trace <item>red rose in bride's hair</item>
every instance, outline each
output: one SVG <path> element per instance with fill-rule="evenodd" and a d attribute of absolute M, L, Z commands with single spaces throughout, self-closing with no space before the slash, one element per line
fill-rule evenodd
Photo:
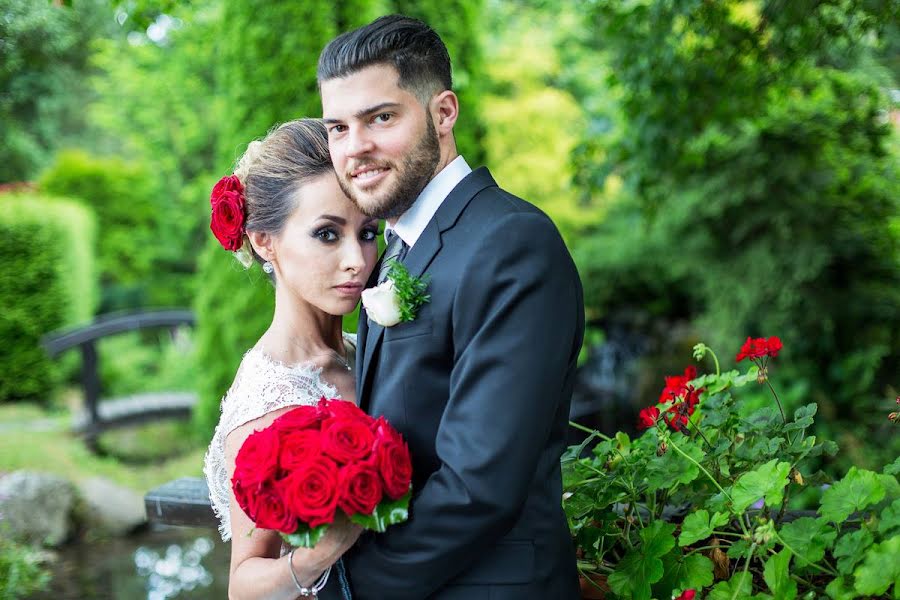
<path fill-rule="evenodd" d="M 210 197 L 210 201 L 212 210 L 210 228 L 216 238 L 226 250 L 235 251 L 239 249 L 243 243 L 245 217 L 244 212 L 244 200 L 243 187 L 238 178 L 232 175 L 221 179 L 214 187 Z"/>
<path fill-rule="evenodd" d="M 221 178 L 215 185 L 211 193 L 210 200 L 212 206 L 214 206 L 221 200 L 222 196 L 225 192 L 236 192 L 243 195 L 244 191 L 244 187 L 237 176 L 233 175 Z"/>

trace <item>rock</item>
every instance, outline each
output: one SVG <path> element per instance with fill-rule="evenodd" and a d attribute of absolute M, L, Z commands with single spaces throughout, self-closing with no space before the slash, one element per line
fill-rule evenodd
<path fill-rule="evenodd" d="M 49 474 L 25 471 L 15 471 L 0 478 L 0 523 L 13 539 L 31 544 L 40 544 L 57 547 L 68 539 L 72 531 L 72 515 L 76 497 L 74 486 L 63 478 Z"/>
<path fill-rule="evenodd" d="M 95 477 L 79 483 L 78 488 L 85 507 L 85 517 L 89 530 L 116 536 L 126 535 L 146 523 L 146 519 L 143 496 L 127 488 L 118 485 L 107 479 Z"/>

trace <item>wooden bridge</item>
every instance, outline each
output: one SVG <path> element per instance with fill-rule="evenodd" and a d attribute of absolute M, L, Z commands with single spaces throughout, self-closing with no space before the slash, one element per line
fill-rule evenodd
<path fill-rule="evenodd" d="M 197 401 L 196 395 L 190 392 L 157 392 L 131 395 L 126 397 L 101 400 L 102 388 L 99 373 L 99 359 L 96 347 L 97 340 L 116 334 L 147 328 L 174 328 L 195 325 L 195 318 L 192 312 L 186 309 L 170 309 L 135 313 L 119 313 L 100 316 L 89 324 L 75 328 L 53 332 L 43 338 L 42 345 L 49 356 L 54 357 L 68 350 L 79 347 L 82 355 L 81 379 L 84 395 L 84 408 L 73 417 L 73 429 L 84 437 L 89 447 L 94 451 L 98 451 L 97 438 L 102 432 L 109 429 L 139 424 L 156 420 L 160 418 L 188 417 Z"/>

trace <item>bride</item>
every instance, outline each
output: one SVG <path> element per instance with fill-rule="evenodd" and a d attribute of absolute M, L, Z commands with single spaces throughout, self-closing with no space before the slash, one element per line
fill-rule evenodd
<path fill-rule="evenodd" d="M 295 405 L 314 404 L 323 396 L 355 401 L 353 365 L 356 350 L 353 336 L 341 333 L 342 316 L 354 310 L 377 257 L 377 221 L 360 213 L 340 189 L 329 155 L 326 129 L 318 119 L 299 119 L 274 128 L 262 141 L 252 142 L 231 176 L 222 179 L 212 191 L 212 231 L 225 249 L 235 252 L 247 268 L 257 260 L 275 286 L 275 309 L 270 327 L 244 356 L 233 383 L 222 401 L 222 414 L 206 456 L 204 470 L 223 539 L 232 541 L 228 598 L 238 599 L 314 597 L 326 582 L 335 562 L 356 540 L 361 530 L 346 519 L 336 521 L 314 549 L 298 548 L 286 554 L 277 531 L 256 529 L 234 500 L 230 484 L 237 452 L 249 434 L 266 426 Z M 348 588 L 339 562 L 333 572 L 347 594 Z"/>

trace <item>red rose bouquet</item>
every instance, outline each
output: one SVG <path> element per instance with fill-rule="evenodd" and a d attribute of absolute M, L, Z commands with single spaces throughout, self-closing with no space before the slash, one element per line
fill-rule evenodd
<path fill-rule="evenodd" d="M 340 509 L 352 522 L 381 533 L 390 525 L 405 521 L 408 517 L 412 469 L 408 448 L 399 433 L 382 417 L 374 419 L 350 402 L 322 397 L 317 406 L 301 406 L 280 416 L 268 427 L 249 435 L 237 454 L 232 489 L 240 507 L 259 528 L 277 530 L 288 543 L 294 546 L 313 547 L 321 538 Z"/>

